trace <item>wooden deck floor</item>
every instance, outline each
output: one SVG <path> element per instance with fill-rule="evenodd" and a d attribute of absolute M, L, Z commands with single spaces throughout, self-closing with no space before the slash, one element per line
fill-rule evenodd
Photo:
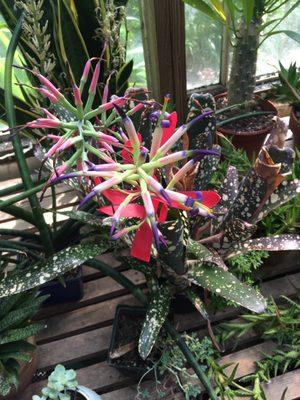
<path fill-rule="evenodd" d="M 84 281 L 85 293 L 83 299 L 78 302 L 43 309 L 39 318 L 47 318 L 47 328 L 37 337 L 37 347 L 38 369 L 35 380 L 17 400 L 31 400 L 32 395 L 37 394 L 45 384 L 44 376 L 58 363 L 77 369 L 80 384 L 87 386 L 101 394 L 104 400 L 134 400 L 136 393 L 136 382 L 106 364 L 106 360 L 115 310 L 118 303 L 133 305 L 138 302 L 118 284 L 111 279 L 102 275 L 89 267 L 84 266 Z M 282 295 L 293 297 L 300 288 L 300 258 L 295 257 L 295 253 L 290 253 L 282 263 L 277 265 L 265 265 L 260 272 L 262 280 L 262 292 L 267 296 L 273 296 L 276 300 Z M 257 336 L 253 333 L 242 341 L 236 350 L 222 357 L 221 362 L 226 363 L 230 362 L 239 363 L 237 375 L 241 377 L 253 372 L 255 361 L 262 358 L 262 352 L 270 350 L 274 344 L 270 342 L 260 342 Z M 285 400 L 294 400 L 300 397 L 300 370 L 296 370 L 273 379 L 265 388 L 268 400 L 279 400 L 284 389 L 288 387 Z M 197 331 L 202 335 L 206 335 L 205 322 L 197 313 L 182 315 L 175 315 L 175 326 L 180 330 L 190 330 Z M 143 288 L 145 284 L 144 276 L 136 271 L 127 270 L 114 259 L 110 253 L 100 257 L 116 268 L 120 270 L 133 282 Z M 76 195 L 65 186 L 61 185 L 59 191 L 58 199 L 60 209 L 69 209 L 77 202 Z M 17 221 L 4 213 L 0 212 L 0 227 L 20 229 L 33 229 L 33 227 L 21 221 Z M 229 308 L 222 312 L 211 315 L 213 324 L 219 324 L 222 320 L 237 318 L 240 310 L 236 308 Z M 48 193 L 43 203 L 43 208 L 51 208 L 50 194 Z M 51 213 L 47 214 L 47 220 L 51 222 Z M 1 182 L 0 187 L 7 186 L 7 182 Z M 26 201 L 21 204 L 26 208 Z"/>

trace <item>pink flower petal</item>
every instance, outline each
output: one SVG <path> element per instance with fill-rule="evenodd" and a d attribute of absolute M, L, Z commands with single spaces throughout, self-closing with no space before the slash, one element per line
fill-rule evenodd
<path fill-rule="evenodd" d="M 131 256 L 132 256 L 143 261 L 148 262 L 150 261 L 151 249 L 153 236 L 152 231 L 150 227 L 147 222 L 144 222 L 139 229 L 138 229 L 134 238 L 131 250 Z"/>
<path fill-rule="evenodd" d="M 175 131 L 177 124 L 178 117 L 176 112 L 172 112 L 169 117 L 168 119 L 170 123 L 170 126 L 166 128 L 163 128 L 163 134 L 162 139 L 160 145 L 161 146 L 172 136 Z"/>

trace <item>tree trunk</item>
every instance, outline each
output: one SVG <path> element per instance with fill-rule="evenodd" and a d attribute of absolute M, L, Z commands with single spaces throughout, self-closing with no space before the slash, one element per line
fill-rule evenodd
<path fill-rule="evenodd" d="M 255 80 L 257 56 L 259 41 L 259 33 L 258 28 L 261 23 L 251 22 L 248 29 L 244 21 L 240 23 L 238 31 L 236 44 L 233 51 L 232 65 L 228 89 L 228 99 L 229 105 L 244 103 L 252 98 L 255 86 Z"/>

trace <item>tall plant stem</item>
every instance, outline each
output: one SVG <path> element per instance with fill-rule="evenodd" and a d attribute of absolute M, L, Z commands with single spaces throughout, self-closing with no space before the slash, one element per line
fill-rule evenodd
<path fill-rule="evenodd" d="M 21 141 L 19 133 L 13 129 L 16 125 L 16 119 L 13 99 L 12 90 L 12 67 L 14 55 L 16 50 L 21 33 L 23 14 L 19 19 L 17 23 L 7 50 L 5 65 L 4 83 L 5 99 L 5 103 L 9 127 L 12 129 L 12 142 L 19 170 L 25 189 L 29 190 L 35 187 L 30 175 L 29 169 L 24 155 Z M 46 254 L 51 254 L 54 250 L 50 231 L 45 221 L 39 200 L 35 194 L 29 195 L 29 200 L 32 212 L 36 221 L 36 225 L 39 231 Z"/>
<path fill-rule="evenodd" d="M 5 187 L 7 188 L 0 189 L 0 197 L 9 195 L 24 189 L 24 185 L 21 181 L 21 183 L 15 184 L 16 185 Z M 45 178 L 44 178 L 40 180 L 39 181 L 37 177 L 36 178 L 32 178 L 32 181 L 35 185 L 37 182 L 41 183 L 45 183 L 47 179 Z"/>
<path fill-rule="evenodd" d="M 9 206 L 17 202 L 32 196 L 32 195 L 37 193 L 43 189 L 44 188 L 44 184 L 40 184 L 40 185 L 33 187 L 32 188 L 18 194 L 6 200 L 1 201 L 0 205 L 0 209 L 1 211 L 4 207 Z"/>
<path fill-rule="evenodd" d="M 184 355 L 189 365 L 193 368 L 199 379 L 207 391 L 211 400 L 217 400 L 217 397 L 213 389 L 209 380 L 205 374 L 203 370 L 188 347 L 185 341 L 181 335 L 180 335 L 169 321 L 166 321 L 165 328 L 176 343 Z M 112 268 L 106 264 L 100 261 L 96 260 L 89 260 L 85 264 L 99 270 L 106 275 L 110 277 L 116 281 L 121 285 L 128 290 L 146 307 L 148 303 L 148 297 L 128 279 L 118 271 Z"/>
<path fill-rule="evenodd" d="M 35 226 L 36 226 L 36 222 L 34 217 L 32 213 L 19 207 L 14 205 L 10 205 L 10 206 L 3 207 L 2 211 L 16 218 L 21 219 Z M 1 205 L 1 200 L 0 202 L 0 207 Z"/>

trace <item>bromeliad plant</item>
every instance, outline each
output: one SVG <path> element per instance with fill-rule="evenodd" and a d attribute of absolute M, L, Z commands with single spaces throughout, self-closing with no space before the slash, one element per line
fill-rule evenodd
<path fill-rule="evenodd" d="M 0 300 L 0 396 L 5 396 L 10 393 L 13 387 L 17 388 L 19 384 L 19 378 L 18 374 L 20 369 L 20 363 L 29 362 L 32 358 L 32 353 L 36 347 L 28 339 L 36 334 L 45 327 L 43 323 L 33 323 L 32 318 L 34 317 L 43 301 L 45 300 L 45 296 L 37 297 L 36 291 L 32 291 L 24 294 L 19 294 Z"/>

